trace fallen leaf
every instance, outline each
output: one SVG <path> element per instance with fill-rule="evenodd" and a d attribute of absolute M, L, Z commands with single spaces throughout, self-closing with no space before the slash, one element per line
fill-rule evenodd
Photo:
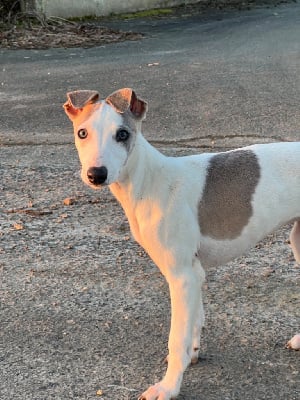
<path fill-rule="evenodd" d="M 67 197 L 69 198 L 66 198 L 63 200 L 63 204 L 67 206 L 73 205 L 75 203 L 75 199 L 73 198 Z"/>
<path fill-rule="evenodd" d="M 14 223 L 14 226 L 13 226 L 15 230 L 23 230 L 24 229 L 24 225 L 21 223 Z"/>

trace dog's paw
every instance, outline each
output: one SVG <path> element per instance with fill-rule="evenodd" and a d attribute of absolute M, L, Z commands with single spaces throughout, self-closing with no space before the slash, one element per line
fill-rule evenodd
<path fill-rule="evenodd" d="M 198 363 L 199 359 L 199 349 L 200 348 L 196 347 L 194 349 L 193 347 L 191 358 L 191 365 L 194 365 Z"/>
<path fill-rule="evenodd" d="M 168 400 L 175 399 L 175 397 L 179 394 L 175 392 L 166 387 L 162 382 L 160 382 L 150 387 L 137 399 L 140 400 Z"/>

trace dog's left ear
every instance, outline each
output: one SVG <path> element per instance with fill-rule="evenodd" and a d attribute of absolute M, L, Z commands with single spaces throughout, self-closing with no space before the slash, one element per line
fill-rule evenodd
<path fill-rule="evenodd" d="M 125 88 L 117 91 L 108 96 L 105 101 L 113 107 L 119 113 L 125 113 L 128 109 L 132 113 L 135 118 L 140 120 L 144 119 L 147 111 L 147 103 L 141 99 L 138 98 L 133 90 L 129 88 Z"/>
<path fill-rule="evenodd" d="M 65 111 L 69 118 L 73 121 L 87 104 L 92 104 L 96 102 L 99 98 L 99 94 L 97 91 L 89 90 L 77 90 L 79 91 L 75 91 L 67 93 L 67 97 L 68 99 L 64 106 Z"/>

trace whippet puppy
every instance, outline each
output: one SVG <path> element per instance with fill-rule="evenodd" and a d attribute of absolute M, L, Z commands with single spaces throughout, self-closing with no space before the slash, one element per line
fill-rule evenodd
<path fill-rule="evenodd" d="M 147 103 L 137 97 L 132 89 L 126 88 L 114 92 L 104 100 L 100 100 L 97 91 L 81 90 L 69 93 L 64 108 L 74 127 L 75 141 L 82 167 L 81 176 L 84 182 L 96 190 L 107 184 L 123 207 L 130 224 L 131 231 L 135 239 L 146 251 L 159 268 L 169 284 L 172 316 L 168 346 L 169 350 L 167 371 L 163 379 L 146 390 L 138 399 L 145 400 L 170 400 L 179 394 L 184 371 L 189 364 L 197 362 L 200 343 L 200 335 L 204 320 L 204 315 L 201 290 L 205 277 L 204 268 L 222 264 L 240 255 L 272 231 L 291 221 L 295 221 L 290 238 L 295 259 L 300 262 L 300 150 L 300 142 L 263 144 L 250 146 L 226 152 L 179 157 L 167 157 L 150 145 L 141 134 L 141 124 L 147 112 Z"/>

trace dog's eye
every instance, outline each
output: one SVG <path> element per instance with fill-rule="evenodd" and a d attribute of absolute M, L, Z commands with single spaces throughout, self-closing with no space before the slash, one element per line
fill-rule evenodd
<path fill-rule="evenodd" d="M 85 139 L 88 135 L 88 133 L 86 129 L 80 129 L 77 133 L 78 137 L 81 139 Z"/>
<path fill-rule="evenodd" d="M 119 142 L 123 142 L 127 140 L 128 140 L 128 139 L 130 135 L 128 131 L 124 129 L 121 129 L 117 131 L 116 136 L 116 141 Z"/>

